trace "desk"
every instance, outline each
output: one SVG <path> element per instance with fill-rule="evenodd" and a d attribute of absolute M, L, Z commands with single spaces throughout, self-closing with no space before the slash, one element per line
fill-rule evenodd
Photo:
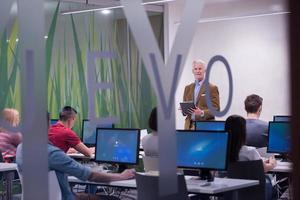
<path fill-rule="evenodd" d="M 92 157 L 88 157 L 80 153 L 72 153 L 70 154 L 66 154 L 69 156 L 75 159 L 94 159 L 95 158 L 95 154 L 92 154 Z"/>
<path fill-rule="evenodd" d="M 277 162 L 277 166 L 273 169 L 269 171 L 273 172 L 278 172 L 291 173 L 292 171 L 293 166 L 291 162 L 283 162 L 279 161 L 281 162 Z"/>
<path fill-rule="evenodd" d="M 199 186 L 195 184 L 195 180 L 193 180 L 194 184 L 189 184 L 189 179 L 191 179 L 191 175 L 186 177 L 187 183 L 187 189 L 189 193 L 202 194 L 207 194 L 211 195 L 218 194 L 226 192 L 233 191 L 244 188 L 254 186 L 259 184 L 259 180 L 249 180 L 239 179 L 219 178 L 215 178 L 214 182 L 210 183 L 212 184 L 208 186 Z M 107 183 L 99 183 L 86 181 L 82 181 L 76 178 L 77 177 L 70 176 L 68 179 L 70 183 L 89 184 L 103 186 L 117 187 L 126 188 L 136 189 L 137 188 L 135 179 L 119 181 L 115 181 Z"/>
<path fill-rule="evenodd" d="M 17 169 L 17 164 L 13 163 L 0 163 L 0 172 L 2 172 L 5 179 L 6 185 L 6 194 L 7 200 L 11 200 L 12 198 L 12 179 L 14 175 L 14 171 L 18 170 Z"/>

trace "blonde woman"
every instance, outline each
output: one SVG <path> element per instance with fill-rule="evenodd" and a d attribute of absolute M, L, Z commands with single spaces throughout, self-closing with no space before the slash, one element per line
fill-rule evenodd
<path fill-rule="evenodd" d="M 21 143 L 22 138 L 21 133 L 15 133 L 11 132 L 8 130 L 1 127 L 0 128 L 0 150 L 2 154 L 3 158 L 5 162 L 11 162 L 16 159 L 15 158 L 16 153 L 16 149 L 19 143 Z M 10 108 L 5 108 L 2 112 L 2 120 L 12 127 L 16 127 L 19 125 L 20 119 L 19 113 L 16 109 Z"/>

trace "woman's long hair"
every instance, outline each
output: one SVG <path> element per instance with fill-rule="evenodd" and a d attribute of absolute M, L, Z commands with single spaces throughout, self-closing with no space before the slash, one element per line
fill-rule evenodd
<path fill-rule="evenodd" d="M 241 147 L 245 144 L 246 138 L 246 120 L 242 117 L 238 115 L 233 115 L 228 117 L 225 123 L 225 129 L 229 134 L 230 138 L 229 157 L 229 162 L 235 162 L 239 160 L 239 154 Z"/>

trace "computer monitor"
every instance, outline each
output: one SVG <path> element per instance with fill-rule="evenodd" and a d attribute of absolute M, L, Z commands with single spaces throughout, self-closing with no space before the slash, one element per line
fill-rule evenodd
<path fill-rule="evenodd" d="M 268 143 L 267 152 L 272 153 L 281 153 L 283 154 L 292 152 L 291 151 L 291 126 L 290 122 L 269 122 L 268 139 Z"/>
<path fill-rule="evenodd" d="M 177 138 L 177 167 L 184 168 L 201 169 L 200 179 L 210 179 L 209 174 L 210 174 L 209 170 L 227 170 L 227 158 L 229 143 L 229 134 L 224 131 L 203 131 L 181 130 L 177 130 L 176 134 Z"/>
<path fill-rule="evenodd" d="M 281 122 L 280 121 L 286 122 L 290 122 L 292 117 L 290 116 L 279 115 L 275 115 L 274 117 L 273 115 L 273 121 L 277 122 L 277 121 Z"/>
<path fill-rule="evenodd" d="M 101 128 L 97 128 L 96 146 L 95 155 L 95 161 L 99 162 L 119 164 L 134 165 L 138 164 L 139 147 L 140 137 L 140 129 L 121 129 L 117 128 L 113 129 Z"/>
<path fill-rule="evenodd" d="M 58 119 L 50 119 L 50 124 L 51 126 L 55 124 L 60 120 Z"/>
<path fill-rule="evenodd" d="M 195 130 L 208 131 L 225 131 L 225 121 L 196 121 L 195 124 Z"/>
<path fill-rule="evenodd" d="M 96 127 L 92 126 L 89 120 L 88 119 L 84 119 L 82 123 L 82 140 L 85 145 L 90 146 L 95 146 L 96 142 L 96 129 L 99 128 L 114 128 L 114 124 L 106 124 L 96 125 Z"/>

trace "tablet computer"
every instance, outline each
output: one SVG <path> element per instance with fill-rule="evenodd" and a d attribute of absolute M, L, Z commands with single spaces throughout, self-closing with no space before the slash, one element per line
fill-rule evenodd
<path fill-rule="evenodd" d="M 181 102 L 180 104 L 182 111 L 184 115 L 188 115 L 189 111 L 187 110 L 191 109 L 195 109 L 196 108 L 193 101 L 184 101 L 186 102 Z"/>

